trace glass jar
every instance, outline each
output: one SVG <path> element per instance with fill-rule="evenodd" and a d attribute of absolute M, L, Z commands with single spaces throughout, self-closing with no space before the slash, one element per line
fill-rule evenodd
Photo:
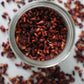
<path fill-rule="evenodd" d="M 46 1 L 34 1 L 36 2 L 32 2 L 26 5 L 17 12 L 12 21 L 10 25 L 9 32 L 9 38 L 10 46 L 13 51 L 15 55 L 21 59 L 21 61 L 23 61 L 28 64 L 34 66 L 43 68 L 50 67 L 54 66 L 58 64 L 67 58 L 69 55 L 73 46 L 75 38 L 75 30 L 74 23 L 71 17 L 67 11 L 58 5 L 52 2 Z M 33 8 L 37 8 L 35 7 L 46 7 L 50 8 L 54 10 L 58 13 L 59 13 L 60 16 L 62 16 L 66 24 L 67 30 L 68 30 L 67 37 L 67 41 L 65 47 L 62 52 L 63 53 L 61 53 L 53 59 L 46 61 L 39 61 L 33 60 L 27 57 L 21 52 L 16 43 L 15 38 L 15 31 L 16 25 L 21 16 L 27 11 Z"/>

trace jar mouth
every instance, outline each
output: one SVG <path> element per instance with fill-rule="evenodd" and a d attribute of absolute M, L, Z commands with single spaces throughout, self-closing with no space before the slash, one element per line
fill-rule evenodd
<path fill-rule="evenodd" d="M 17 12 L 12 21 L 10 25 L 9 32 L 9 38 L 10 46 L 16 56 L 21 58 L 22 61 L 26 62 L 26 63 L 31 65 L 33 66 L 45 68 L 46 67 L 50 67 L 58 64 L 64 60 L 68 57 L 73 46 L 75 38 L 75 30 L 73 21 L 71 17 L 68 12 L 64 11 L 66 10 L 64 9 L 58 5 L 53 3 L 54 2 L 42 1 L 34 1 L 36 2 L 32 2 L 27 5 L 26 5 L 21 9 Z M 27 11 L 31 9 L 35 8 L 38 7 L 45 7 L 50 8 L 57 12 L 59 15 L 60 13 L 60 15 L 64 20 L 65 21 L 68 32 L 67 33 L 67 41 L 65 47 L 62 52 L 63 53 L 61 53 L 53 59 L 52 59 L 45 61 L 41 62 L 43 61 L 39 61 L 33 60 L 27 57 L 21 52 L 16 43 L 15 38 L 15 31 L 16 25 L 21 16 Z"/>

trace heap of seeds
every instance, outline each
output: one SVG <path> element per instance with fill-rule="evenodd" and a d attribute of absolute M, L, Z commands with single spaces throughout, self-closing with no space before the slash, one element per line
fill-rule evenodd
<path fill-rule="evenodd" d="M 75 81 L 75 80 L 72 76 L 71 74 L 68 74 L 62 71 L 61 71 L 59 66 L 51 67 L 51 68 L 47 68 L 47 69 L 41 69 L 42 72 L 35 72 L 35 71 L 33 71 L 33 75 L 32 75 L 28 78 L 28 80 L 24 80 L 23 76 L 17 76 L 13 78 L 9 78 L 9 79 L 12 82 L 12 84 L 16 84 L 17 81 L 17 84 L 51 84 L 52 83 L 52 84 L 69 84 Z M 44 72 L 42 73 L 42 72 Z M 45 73 L 43 74 L 43 73 Z M 44 75 L 45 74 L 45 75 Z M 36 80 L 35 80 L 36 79 Z"/>
<path fill-rule="evenodd" d="M 79 35 L 80 38 L 79 39 L 76 43 L 75 45 L 76 47 L 75 49 L 76 55 L 73 57 L 77 59 L 77 62 L 81 62 L 84 63 L 84 31 L 82 31 Z"/>
<path fill-rule="evenodd" d="M 60 53 L 63 51 L 64 47 L 66 44 L 67 33 L 67 29 L 64 21 L 62 17 L 53 10 L 49 8 L 43 7 L 36 7 L 38 8 L 34 8 L 30 10 L 23 14 L 17 23 L 16 27 L 15 36 L 16 42 L 20 50 L 28 57 L 34 60 L 41 61 L 43 61 L 51 59 L 55 57 Z"/>
<path fill-rule="evenodd" d="M 7 76 L 9 74 L 6 73 L 8 66 L 8 64 L 2 64 L 1 62 L 0 67 L 0 84 L 5 84 L 4 78 L 3 75 Z"/>

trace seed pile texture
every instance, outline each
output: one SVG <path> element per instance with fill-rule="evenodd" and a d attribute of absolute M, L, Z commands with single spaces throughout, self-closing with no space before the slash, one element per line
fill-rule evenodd
<path fill-rule="evenodd" d="M 56 57 L 60 53 L 63 51 L 65 44 L 66 46 L 67 33 L 67 29 L 64 21 L 62 17 L 53 10 L 49 8 L 43 7 L 36 7 L 38 8 L 34 8 L 30 10 L 23 14 L 17 23 L 15 32 L 15 36 L 16 42 L 20 50 L 28 57 L 34 60 L 41 61 L 49 60 Z"/>

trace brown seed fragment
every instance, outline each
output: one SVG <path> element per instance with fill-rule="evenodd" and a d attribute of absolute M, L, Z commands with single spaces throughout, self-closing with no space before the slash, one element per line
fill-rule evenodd
<path fill-rule="evenodd" d="M 21 0 L 17 0 L 16 3 L 21 3 Z"/>
<path fill-rule="evenodd" d="M 75 70 L 79 70 L 81 68 L 79 66 L 75 66 Z"/>
<path fill-rule="evenodd" d="M 79 70 L 78 72 L 80 77 L 82 77 L 82 70 Z"/>

